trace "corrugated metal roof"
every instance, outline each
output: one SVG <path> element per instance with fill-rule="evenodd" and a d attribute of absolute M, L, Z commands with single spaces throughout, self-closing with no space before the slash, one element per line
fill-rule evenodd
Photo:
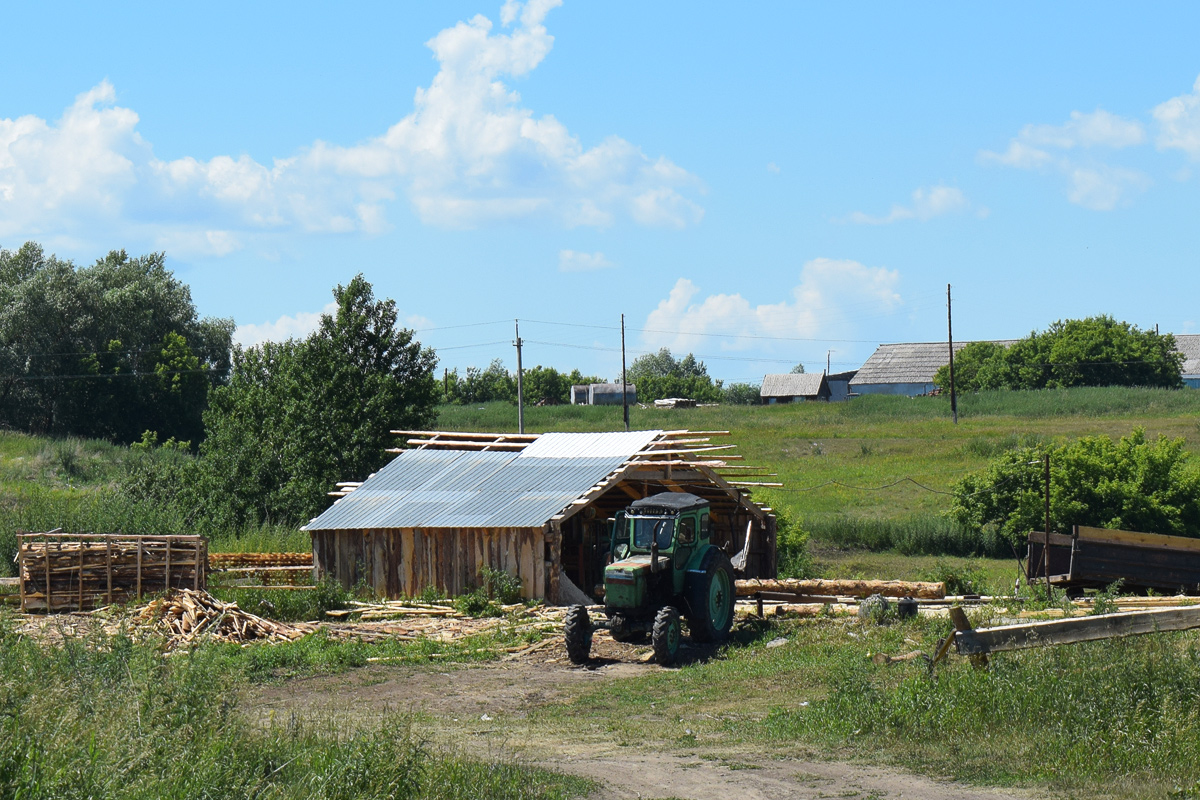
<path fill-rule="evenodd" d="M 764 376 L 760 392 L 760 397 L 802 396 L 807 397 L 814 397 L 818 396 L 825 380 L 824 373 L 801 373 L 799 374 L 769 374 Z"/>
<path fill-rule="evenodd" d="M 543 458 L 547 457 L 570 458 L 603 458 L 617 455 L 630 456 L 641 450 L 661 434 L 661 430 L 642 431 L 589 433 L 564 433 L 554 432 L 544 434 L 521 451 L 519 458 Z"/>
<path fill-rule="evenodd" d="M 850 383 L 851 387 L 867 384 L 932 383 L 937 370 L 949 362 L 947 342 L 927 343 L 901 343 L 880 345 L 858 371 Z M 995 340 L 995 344 L 1010 346 L 1016 340 Z M 970 342 L 955 342 L 954 347 L 956 353 Z"/>
<path fill-rule="evenodd" d="M 352 493 L 344 497 L 305 527 L 305 531 L 373 528 L 540 527 L 657 437 L 660 430 L 594 434 L 546 433 L 520 453 L 432 449 L 404 451 Z"/>
<path fill-rule="evenodd" d="M 1182 374 L 1186 376 L 1193 376 L 1200 375 L 1200 334 L 1175 334 L 1176 349 L 1186 357 L 1182 369 Z"/>

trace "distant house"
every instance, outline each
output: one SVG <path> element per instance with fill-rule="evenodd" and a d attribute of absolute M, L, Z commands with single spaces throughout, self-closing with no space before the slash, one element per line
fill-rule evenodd
<path fill-rule="evenodd" d="M 1176 350 L 1186 356 L 1182 368 L 1182 376 L 1185 385 L 1190 388 L 1200 388 L 1200 334 L 1175 334 Z"/>
<path fill-rule="evenodd" d="M 936 372 L 949 361 L 946 341 L 929 343 L 911 343 L 883 344 L 872 354 L 849 382 L 850 391 L 855 394 L 892 394 L 914 396 L 931 393 L 936 387 L 933 381 Z M 1186 357 L 1181 371 L 1184 384 L 1191 388 L 1200 388 L 1200 334 L 1175 334 L 1176 349 Z M 992 340 L 995 345 L 1011 346 L 1016 340 Z M 955 342 L 954 347 L 956 353 L 970 342 Z"/>
<path fill-rule="evenodd" d="M 584 385 L 572 385 L 571 390 L 571 403 L 577 405 L 623 405 L 624 401 L 621 383 L 600 383 Z M 636 385 L 632 384 L 626 384 L 627 399 L 629 404 L 637 403 Z"/>
<path fill-rule="evenodd" d="M 828 374 L 826 378 L 830 391 L 830 401 L 842 401 L 847 399 L 851 396 L 850 382 L 854 379 L 857 374 L 857 369 L 840 373 Z"/>
<path fill-rule="evenodd" d="M 761 404 L 779 404 L 814 400 L 829 401 L 831 394 L 830 389 L 824 373 L 770 374 L 764 376 L 760 392 Z"/>
<path fill-rule="evenodd" d="M 850 391 L 857 394 L 887 394 L 917 396 L 930 393 L 935 389 L 934 378 L 936 371 L 949 362 L 947 342 L 911 343 L 882 344 L 868 359 L 849 383 Z M 954 348 L 957 353 L 970 342 L 954 342 Z M 1007 346 L 1013 344 L 1015 340 L 997 340 L 993 343 Z"/>

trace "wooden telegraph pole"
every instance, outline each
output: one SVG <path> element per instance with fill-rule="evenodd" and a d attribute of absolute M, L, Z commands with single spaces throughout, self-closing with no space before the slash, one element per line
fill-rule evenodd
<path fill-rule="evenodd" d="M 625 324 L 624 315 L 622 312 L 621 317 L 621 338 L 622 360 L 622 371 L 621 375 L 622 385 L 623 412 L 624 426 L 626 431 L 630 430 L 629 410 L 627 388 L 626 365 L 625 336 Z"/>
<path fill-rule="evenodd" d="M 950 390 L 950 399 L 953 422 L 956 425 L 958 420 L 957 413 L 956 396 L 954 376 L 954 352 L 952 330 L 951 289 L 950 284 L 947 284 L 947 308 L 948 330 L 949 366 Z"/>
<path fill-rule="evenodd" d="M 519 334 L 519 320 L 514 321 L 516 335 L 515 344 L 517 355 L 517 368 L 518 418 L 519 433 L 524 435 L 523 396 L 523 379 L 522 356 L 522 341 Z"/>

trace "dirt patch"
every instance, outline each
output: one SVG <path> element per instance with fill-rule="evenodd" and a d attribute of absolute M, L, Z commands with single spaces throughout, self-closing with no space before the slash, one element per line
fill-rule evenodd
<path fill-rule="evenodd" d="M 951 781 L 941 781 L 897 770 L 831 761 L 765 757 L 760 753 L 735 752 L 719 755 L 708 753 L 704 756 L 630 752 L 631 748 L 575 749 L 565 745 L 547 757 L 530 761 L 555 770 L 596 780 L 604 785 L 588 800 L 632 800 L 636 798 L 679 798 L 683 800 L 804 800 L 820 798 L 844 798 L 848 800 L 881 800 L 885 798 L 918 798 L 924 800 L 1028 800 L 1028 793 L 975 788 Z"/>
<path fill-rule="evenodd" d="M 634 798 L 686 798 L 690 800 L 782 800 L 786 798 L 923 798 L 927 800 L 1012 800 L 1029 797 L 1027 793 L 976 788 L 892 769 L 798 756 L 785 757 L 746 748 L 675 753 L 605 741 L 564 740 L 559 731 L 541 733 L 534 724 L 518 723 L 516 736 L 508 723 L 525 719 L 534 709 L 566 700 L 599 684 L 663 669 L 642 661 L 648 648 L 612 642 L 608 637 L 597 637 L 592 663 L 580 668 L 568 662 L 560 640 L 527 656 L 496 663 L 448 667 L 376 664 L 344 674 L 294 680 L 282 686 L 255 689 L 245 706 L 268 716 L 292 712 L 373 720 L 398 711 L 430 716 L 433 734 L 455 746 L 493 759 L 499 751 L 524 762 L 595 780 L 602 785 L 590 800 L 630 800 Z M 686 661 L 704 657 L 700 648 L 689 648 L 681 653 Z"/>

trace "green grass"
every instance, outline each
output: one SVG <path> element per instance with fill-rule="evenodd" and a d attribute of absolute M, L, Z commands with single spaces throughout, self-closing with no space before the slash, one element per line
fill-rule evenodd
<path fill-rule="evenodd" d="M 1002 542 L 969 542 L 942 518 L 950 503 L 948 493 L 953 483 L 971 471 L 983 469 L 995 454 L 1024 444 L 1098 434 L 1119 437 L 1142 425 L 1150 436 L 1183 437 L 1192 452 L 1200 448 L 1200 391 L 1114 388 L 1085 388 L 1026 392 L 997 391 L 970 395 L 959 398 L 960 423 L 951 423 L 948 399 L 865 396 L 847 402 L 760 406 L 725 406 L 665 411 L 641 407 L 631 409 L 632 429 L 730 430 L 746 463 L 769 466 L 785 488 L 756 490 L 755 497 L 798 518 L 815 539 L 915 553 L 940 552 L 1006 556 Z M 620 407 L 556 406 L 525 409 L 527 431 L 587 431 L 623 429 Z M 447 430 L 514 431 L 517 409 L 507 402 L 481 406 L 441 406 L 438 426 Z"/>
<path fill-rule="evenodd" d="M 700 754 L 712 748 L 780 755 L 815 749 L 827 755 L 902 765 L 925 773 L 985 784 L 1041 787 L 1067 796 L 1194 797 L 1200 790 L 1200 655 L 1196 633 L 1156 635 L 992 656 L 990 670 L 973 669 L 966 659 L 953 656 L 930 677 L 923 660 L 880 666 L 870 660 L 872 653 L 901 654 L 918 648 L 930 653 L 950 627 L 946 620 L 925 619 L 881 627 L 829 621 L 758 623 L 740 633 L 740 641 L 712 660 L 586 690 L 571 702 L 540 709 L 530 724 L 561 727 L 586 740 L 611 739 L 641 748 L 660 746 Z M 786 645 L 769 649 L 764 644 L 782 635 Z"/>
<path fill-rule="evenodd" d="M 340 668 L 356 648 L 315 638 L 291 645 L 255 647 L 210 646 L 165 658 L 152 644 L 137 644 L 124 636 L 69 638 L 60 646 L 45 647 L 15 633 L 8 617 L 0 613 L 0 797 L 27 798 L 329 798 L 569 798 L 588 793 L 589 783 L 502 759 L 486 761 L 433 746 L 422 733 L 420 720 L 390 712 L 371 726 L 291 715 L 262 722 L 238 705 L 241 688 L 252 680 L 271 680 L 318 663 Z"/>

